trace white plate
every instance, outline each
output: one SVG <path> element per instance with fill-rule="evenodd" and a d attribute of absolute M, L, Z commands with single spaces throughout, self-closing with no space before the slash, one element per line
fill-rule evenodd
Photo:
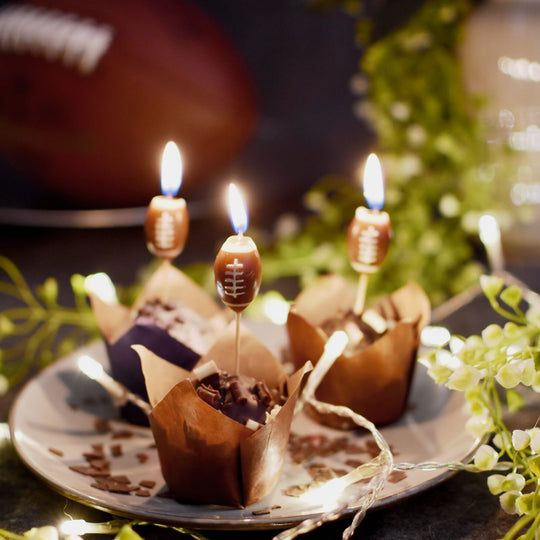
<path fill-rule="evenodd" d="M 76 366 L 80 354 L 89 354 L 108 367 L 104 345 L 100 342 L 79 350 L 74 354 L 58 361 L 31 380 L 18 396 L 10 415 L 10 426 L 13 443 L 20 457 L 31 470 L 53 488 L 68 497 L 84 504 L 126 517 L 195 528 L 236 529 L 275 528 L 288 526 L 323 513 L 323 507 L 283 494 L 285 488 L 308 482 L 310 477 L 303 466 L 294 464 L 288 455 L 280 482 L 272 493 L 255 505 L 242 509 L 182 504 L 155 494 L 166 491 L 151 433 L 148 428 L 132 426 L 117 420 L 110 421 L 113 430 L 130 429 L 133 433 L 132 438 L 113 440 L 111 433 L 99 433 L 94 425 L 96 417 L 114 418 L 115 411 L 101 387 L 82 374 Z M 417 365 L 407 412 L 400 421 L 380 430 L 395 454 L 395 461 L 416 463 L 430 461 L 445 463 L 468 460 L 478 443 L 463 429 L 467 418 L 462 394 L 449 391 L 433 383 L 422 366 Z M 102 443 L 107 451 L 113 443 L 122 443 L 123 456 L 111 459 L 112 474 L 128 476 L 134 485 L 147 478 L 157 482 L 148 498 L 102 491 L 90 486 L 94 479 L 71 470 L 68 466 L 85 464 L 82 454 L 89 451 L 92 445 Z M 425 471 L 419 470 L 408 471 L 399 481 L 388 481 L 373 507 L 379 508 L 435 485 L 452 474 L 446 469 Z M 324 434 L 329 437 L 348 436 L 353 444 L 361 445 L 372 438 L 364 432 L 344 432 L 322 427 L 301 414 L 293 420 L 292 432 L 300 434 Z M 276 351 L 285 342 L 284 328 L 260 326 L 263 340 Z M 330 457 L 332 463 L 349 470 L 344 461 L 361 457 L 342 452 Z M 137 453 L 149 456 L 145 463 L 140 463 Z M 269 509 L 269 514 L 257 515 L 253 511 Z M 50 448 L 62 450 L 62 457 L 51 452 Z"/>

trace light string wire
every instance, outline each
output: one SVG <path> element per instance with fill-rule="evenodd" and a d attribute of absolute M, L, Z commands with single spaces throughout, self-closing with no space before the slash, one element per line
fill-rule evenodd
<path fill-rule="evenodd" d="M 345 529 L 342 536 L 343 540 L 347 540 L 353 535 L 355 530 L 377 498 L 384 486 L 389 475 L 393 469 L 393 455 L 387 442 L 373 423 L 361 415 L 344 406 L 338 406 L 319 401 L 314 397 L 315 391 L 330 368 L 344 350 L 347 340 L 343 341 L 343 333 L 336 332 L 330 338 L 323 354 L 310 374 L 295 410 L 295 415 L 307 405 L 311 405 L 319 414 L 333 414 L 350 420 L 359 427 L 366 429 L 370 432 L 380 450 L 379 454 L 367 463 L 361 465 L 345 475 L 331 481 L 338 481 L 346 486 L 354 484 L 364 479 L 371 477 L 368 483 L 361 491 L 350 497 L 343 503 L 317 517 L 308 518 L 293 528 L 281 532 L 272 540 L 291 540 L 300 535 L 312 531 L 325 523 L 339 519 L 346 513 L 353 509 L 357 509 L 350 526 Z M 324 490 L 328 483 L 318 486 L 313 490 Z"/>
<path fill-rule="evenodd" d="M 356 494 L 332 510 L 324 513 L 318 517 L 306 519 L 294 528 L 286 530 L 275 536 L 273 540 L 290 540 L 299 535 L 312 531 L 325 523 L 339 519 L 347 512 L 354 508 L 357 510 L 350 526 L 345 529 L 342 536 L 343 540 L 347 540 L 353 535 L 355 530 L 364 517 L 367 511 L 375 501 L 383 488 L 389 475 L 393 469 L 393 456 L 389 447 L 383 436 L 377 429 L 373 423 L 344 406 L 337 406 L 322 402 L 308 396 L 304 403 L 308 404 L 315 408 L 317 412 L 325 414 L 330 413 L 352 420 L 357 426 L 367 429 L 372 435 L 380 450 L 378 456 L 338 479 L 348 484 L 352 484 L 370 476 L 372 477 L 360 494 Z M 314 489 L 325 489 L 323 485 Z"/>
<path fill-rule="evenodd" d="M 474 465 L 460 462 L 441 463 L 437 462 L 424 462 L 416 464 L 405 462 L 394 464 L 394 470 L 406 471 L 415 470 L 421 470 L 426 471 L 442 469 L 447 469 L 451 471 L 464 471 L 478 473 L 487 471 Z M 504 471 L 513 470 L 515 466 L 512 462 L 500 461 L 489 469 L 489 472 L 498 471 Z"/>
<path fill-rule="evenodd" d="M 473 464 L 458 462 L 443 463 L 432 461 L 417 463 L 403 462 L 394 464 L 394 458 L 389 446 L 381 433 L 371 421 L 347 407 L 334 405 L 317 400 L 314 395 L 317 388 L 330 368 L 344 350 L 346 342 L 337 344 L 339 336 L 337 331 L 329 340 L 323 354 L 310 374 L 295 409 L 295 416 L 308 404 L 321 414 L 331 414 L 348 419 L 356 425 L 369 431 L 374 439 L 380 451 L 376 457 L 354 469 L 347 474 L 310 489 L 308 493 L 318 490 L 322 492 L 333 482 L 338 482 L 345 487 L 353 485 L 364 479 L 370 478 L 368 484 L 362 484 L 362 488 L 344 502 L 336 505 L 336 507 L 315 517 L 306 519 L 293 528 L 281 532 L 272 540 L 291 540 L 300 535 L 310 532 L 324 524 L 338 519 L 351 511 L 355 511 L 351 524 L 344 531 L 342 535 L 343 540 L 349 540 L 369 509 L 373 505 L 393 470 L 405 471 L 420 470 L 426 471 L 444 469 L 452 471 L 485 472 Z M 512 469 L 512 462 L 499 462 L 490 471 L 503 471 Z M 479 443 L 478 439 L 471 448 L 476 448 Z"/>

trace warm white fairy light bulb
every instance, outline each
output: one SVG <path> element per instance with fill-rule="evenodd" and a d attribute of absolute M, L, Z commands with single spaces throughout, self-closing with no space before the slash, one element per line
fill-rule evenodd
<path fill-rule="evenodd" d="M 97 361 L 91 357 L 87 355 L 82 355 L 78 361 L 78 367 L 85 375 L 91 379 L 95 380 L 99 380 L 103 376 L 104 372 L 103 366 Z"/>
<path fill-rule="evenodd" d="M 286 324 L 289 310 L 289 303 L 283 298 L 277 295 L 268 295 L 263 298 L 262 305 L 262 310 L 265 316 L 272 322 L 277 325 L 281 325 Z"/>
<path fill-rule="evenodd" d="M 98 272 L 100 273 L 90 274 L 85 278 L 84 285 L 86 291 L 94 294 L 104 302 L 110 304 L 114 304 L 118 303 L 118 300 L 114 284 L 109 276 L 103 272 Z"/>
<path fill-rule="evenodd" d="M 486 214 L 480 217 L 478 224 L 480 239 L 485 248 L 490 268 L 493 273 L 503 270 L 504 266 L 504 261 L 499 224 L 494 216 Z"/>

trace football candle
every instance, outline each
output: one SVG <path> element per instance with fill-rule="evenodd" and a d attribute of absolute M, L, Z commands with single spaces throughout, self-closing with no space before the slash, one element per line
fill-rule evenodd
<path fill-rule="evenodd" d="M 359 282 L 354 310 L 355 314 L 360 314 L 364 308 L 368 276 L 377 271 L 386 256 L 392 235 L 391 225 L 388 213 L 381 211 L 384 204 L 384 188 L 382 171 L 379 160 L 375 154 L 370 154 L 365 166 L 363 180 L 363 193 L 369 208 L 359 207 L 355 210 L 355 215 L 348 228 L 347 241 L 349 258 L 352 266 L 359 274 Z"/>
<path fill-rule="evenodd" d="M 236 313 L 236 335 L 235 358 L 236 372 L 239 372 L 239 349 L 238 351 L 241 312 L 250 304 L 257 294 L 260 287 L 262 275 L 262 268 L 261 261 L 256 244 L 250 237 L 244 235 L 248 225 L 248 214 L 242 197 L 235 184 L 229 184 L 228 203 L 229 215 L 233 228 L 237 234 L 227 238 L 216 257 L 214 265 L 214 275 L 215 283 L 218 294 L 225 305 Z"/>
<path fill-rule="evenodd" d="M 176 197 L 182 181 L 182 159 L 176 143 L 170 141 L 166 145 L 162 155 L 161 174 L 161 185 L 162 195 L 153 197 L 149 205 L 144 228 L 147 247 L 150 252 L 164 261 L 170 261 L 179 255 L 183 250 L 189 230 L 189 218 L 185 199 Z"/>

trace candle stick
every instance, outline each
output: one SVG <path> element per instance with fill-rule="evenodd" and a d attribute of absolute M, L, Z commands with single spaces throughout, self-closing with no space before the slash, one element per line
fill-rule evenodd
<path fill-rule="evenodd" d="M 352 266 L 359 274 L 359 280 L 354 310 L 355 314 L 360 314 L 364 308 L 368 276 L 377 271 L 384 259 L 388 250 L 392 233 L 389 215 L 381 210 L 384 204 L 384 190 L 382 172 L 378 158 L 375 154 L 370 154 L 365 167 L 363 180 L 364 196 L 370 208 L 358 207 L 348 229 L 347 240 L 349 258 Z"/>
<path fill-rule="evenodd" d="M 161 185 L 162 195 L 153 197 L 148 208 L 144 229 L 147 247 L 150 252 L 164 261 L 170 262 L 182 252 L 189 231 L 189 219 L 185 199 L 175 197 L 180 187 L 182 178 L 182 160 L 178 148 L 174 142 L 168 142 L 163 153 L 161 171 Z"/>
<path fill-rule="evenodd" d="M 236 374 L 239 374 L 239 350 L 240 320 L 241 312 L 250 304 L 257 294 L 261 283 L 262 272 L 261 261 L 256 245 L 250 237 L 244 235 L 247 229 L 248 218 L 244 203 L 239 191 L 234 184 L 230 184 L 228 200 L 230 218 L 234 229 L 237 234 L 229 237 L 222 246 L 215 260 L 214 267 L 214 277 L 218 294 L 225 305 L 236 313 L 236 322 L 235 358 Z"/>

